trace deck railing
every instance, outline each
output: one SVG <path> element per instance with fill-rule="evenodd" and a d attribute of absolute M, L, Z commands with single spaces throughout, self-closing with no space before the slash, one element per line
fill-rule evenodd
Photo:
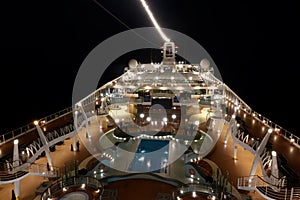
<path fill-rule="evenodd" d="M 300 138 L 297 136 L 293 134 L 277 124 L 273 122 L 269 119 L 265 117 L 251 109 L 251 107 L 246 104 L 240 97 L 225 84 L 223 84 L 227 93 L 228 98 L 232 103 L 240 105 L 243 110 L 249 114 L 250 114 L 258 120 L 263 123 L 277 131 L 288 140 L 295 144 L 295 146 L 299 147 L 300 149 Z M 0 134 L 0 144 L 12 140 L 21 135 L 33 130 L 36 127 L 31 123 L 16 129 L 3 134 Z M 44 121 L 46 124 L 53 120 L 54 120 L 68 113 L 72 112 L 72 107 L 69 107 L 48 116 L 42 118 L 38 121 Z M 94 102 L 96 98 L 96 94 L 101 92 L 100 91 L 104 89 L 104 85 L 102 87 L 91 93 L 91 94 L 79 101 L 84 107 Z M 210 74 L 210 77 L 214 77 L 215 82 L 217 80 L 220 82 L 217 78 L 212 75 L 214 74 Z M 119 77 L 114 80 L 116 80 L 121 77 Z"/>
<path fill-rule="evenodd" d="M 233 132 L 232 136 L 234 141 L 236 142 L 242 147 L 247 150 L 254 155 L 255 155 L 256 151 L 260 144 L 260 142 L 251 137 L 247 132 L 247 134 L 244 132 L 235 127 L 230 131 L 234 131 Z M 270 179 L 271 178 L 267 177 L 267 170 L 269 167 L 270 169 L 272 165 L 271 158 L 271 153 L 265 149 L 264 148 L 264 152 L 259 156 L 259 161 L 262 168 L 263 169 L 262 172 L 266 179 Z M 266 164 L 268 164 L 268 168 L 265 168 Z"/>
<path fill-rule="evenodd" d="M 289 131 L 280 126 L 272 121 L 266 117 L 263 116 L 257 112 L 253 110 L 236 94 L 226 85 L 224 84 L 226 90 L 227 96 L 227 100 L 232 103 L 237 107 L 239 106 L 238 110 L 239 109 L 240 109 L 244 111 L 250 115 L 258 121 L 264 124 L 268 127 L 271 128 L 280 135 L 281 135 L 292 143 L 297 147 L 300 148 L 300 138 Z"/>
<path fill-rule="evenodd" d="M 282 200 L 299 199 L 300 195 L 300 188 L 298 187 L 294 187 L 290 188 L 286 187 L 284 183 L 284 179 L 279 179 L 277 184 L 276 185 L 269 183 L 262 178 L 262 177 L 256 175 L 254 176 L 242 177 L 238 178 L 238 182 L 237 185 L 238 189 L 251 191 L 255 190 L 261 194 L 261 195 L 267 199 Z"/>
<path fill-rule="evenodd" d="M 47 171 L 36 171 L 37 170 L 42 170 L 41 166 L 37 167 L 33 162 L 38 158 L 45 149 L 45 148 L 39 140 L 35 140 L 25 148 L 27 152 L 22 153 L 20 158 L 25 157 L 25 158 L 15 161 L 18 162 L 18 166 L 14 168 L 14 162 L 12 161 L 6 160 L 6 162 L 0 164 L 0 182 L 2 175 L 11 174 L 15 174 L 20 171 L 28 171 L 34 175 L 38 175 L 51 176 L 56 176 L 58 172 L 55 172 L 56 175 L 52 174 L 52 172 L 47 173 Z M 52 146 L 72 136 L 76 133 L 73 124 L 69 124 L 63 127 L 59 127 L 55 130 L 44 135 L 47 137 L 49 146 Z M 77 131 L 81 130 L 85 124 L 86 119 L 80 114 L 77 121 Z M 94 114 L 90 112 L 86 112 L 87 120 L 94 118 Z M 36 168 L 30 168 L 34 166 Z M 35 171 L 29 171 L 34 169 Z"/>
<path fill-rule="evenodd" d="M 32 175 L 46 177 L 59 177 L 60 173 L 59 175 L 59 168 L 55 167 L 53 167 L 53 170 L 50 170 L 47 165 L 43 164 L 39 164 L 33 163 L 35 164 L 31 164 L 29 168 L 25 171 L 27 171 Z"/>
<path fill-rule="evenodd" d="M 194 193 L 196 194 L 197 192 L 207 194 L 211 196 L 211 197 L 215 196 L 214 197 L 218 196 L 213 192 L 213 188 L 211 186 L 205 185 L 193 184 L 189 184 L 191 185 L 187 185 L 177 188 L 177 190 L 172 193 L 172 196 L 174 200 L 187 195 L 192 195 Z"/>
<path fill-rule="evenodd" d="M 27 133 L 35 129 L 36 128 L 34 124 L 32 123 L 30 123 L 28 124 L 16 129 L 3 134 L 0 134 L 0 145 L 9 141 L 11 141 L 22 135 Z M 46 124 L 71 112 L 72 112 L 72 107 L 69 107 L 62 110 L 48 116 L 39 119 L 39 121 L 43 121 L 44 124 L 46 125 Z"/>
<path fill-rule="evenodd" d="M 240 110 L 241 109 L 243 110 L 247 113 L 251 115 L 256 119 L 262 123 L 267 124 L 265 125 L 270 127 L 268 128 L 272 128 L 287 139 L 294 143 L 294 144 L 300 148 L 300 138 L 296 136 L 282 127 L 277 124 L 273 122 L 269 119 L 263 116 L 255 111 L 234 92 L 230 87 L 223 83 L 224 88 L 226 92 L 227 100 L 234 104 L 237 108 L 238 105 Z M 222 82 L 216 78 L 213 74 L 209 73 L 209 77 L 215 81 L 216 82 Z"/>
<path fill-rule="evenodd" d="M 65 179 L 61 179 L 53 183 L 43 192 L 41 196 L 41 200 L 46 200 L 51 199 L 59 192 L 61 192 L 66 191 L 72 187 L 89 187 L 94 189 L 96 191 L 95 192 L 99 193 L 102 186 L 98 179 L 97 179 L 93 177 L 72 177 Z"/>

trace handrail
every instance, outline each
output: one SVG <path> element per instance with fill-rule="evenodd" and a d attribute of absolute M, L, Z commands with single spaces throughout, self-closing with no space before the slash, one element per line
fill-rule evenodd
<path fill-rule="evenodd" d="M 257 175 L 253 175 L 255 176 L 251 176 L 239 177 L 237 181 L 237 185 L 238 189 L 239 189 L 248 188 L 246 187 L 254 188 L 258 186 L 268 186 L 272 184 L 266 181 L 261 177 Z"/>
<path fill-rule="evenodd" d="M 292 142 L 296 147 L 300 148 L 300 138 L 289 131 L 288 131 L 277 124 L 273 122 L 269 119 L 263 116 L 255 111 L 250 107 L 235 93 L 225 84 L 224 85 L 227 91 L 231 93 L 235 98 L 237 98 L 244 108 L 242 108 L 244 111 L 251 115 L 256 119 L 267 126 L 268 126 L 274 130 L 279 134 L 284 136 L 284 138 Z M 231 102 L 235 104 L 237 102 Z"/>
<path fill-rule="evenodd" d="M 209 194 L 214 196 L 215 194 L 212 187 L 207 185 L 201 184 L 202 185 L 196 184 L 186 184 L 188 185 L 184 185 L 181 187 L 177 188 L 177 191 L 172 193 L 174 194 L 173 195 L 179 196 L 183 196 L 188 193 L 197 192 L 199 192 Z"/>
<path fill-rule="evenodd" d="M 232 94 L 241 102 L 243 103 L 241 104 L 245 105 L 243 106 L 249 109 L 250 110 L 252 110 L 252 108 L 241 99 L 231 88 L 224 83 L 225 88 Z"/>
<path fill-rule="evenodd" d="M 253 147 L 243 141 L 240 140 L 239 135 L 239 134 L 243 133 L 245 133 L 240 130 L 238 130 L 235 128 L 232 132 L 232 137 L 234 141 L 235 141 L 245 149 L 246 149 L 254 155 L 255 155 L 256 151 Z M 262 157 L 262 153 L 259 157 L 260 166 L 261 166 L 263 170 L 262 170 L 263 175 L 268 179 L 271 179 L 267 176 L 267 172 L 263 169 L 264 163 Z M 271 175 L 272 177 L 278 180 L 282 180 L 280 179 L 282 178 L 276 177 L 272 174 Z M 242 139 L 244 139 L 243 137 Z"/>
<path fill-rule="evenodd" d="M 268 175 L 266 170 L 263 166 L 266 164 L 269 164 L 270 159 L 265 160 L 267 159 L 266 153 L 263 152 L 259 157 L 259 161 L 260 165 L 262 168 L 263 178 L 264 176 L 266 180 L 264 181 L 268 181 L 269 185 L 274 188 L 275 186 L 276 188 L 279 184 L 282 187 L 286 187 L 289 185 L 289 181 L 288 183 L 287 180 L 285 176 L 277 177 L 272 174 Z M 248 150 L 249 151 L 249 150 L 247 147 L 248 144 L 240 140 L 239 135 L 235 133 L 236 129 L 233 132 L 232 136 L 235 141 L 244 148 Z M 254 151 L 250 151 L 254 156 L 255 154 L 255 152 Z M 227 117 L 230 117 L 232 115 L 227 115 Z M 271 155 L 271 153 L 269 150 L 269 154 Z M 297 186 L 293 184 L 293 187 Z M 251 147 L 250 145 L 249 147 Z"/>
<path fill-rule="evenodd" d="M 244 177 L 239 177 L 238 180 L 238 184 L 237 182 L 238 189 L 251 190 L 257 190 L 261 195 L 269 198 L 270 199 L 292 199 L 292 197 L 297 197 L 299 198 L 300 193 L 300 189 L 299 187 L 287 188 L 286 186 L 282 186 L 279 184 L 274 185 L 276 184 L 269 183 L 266 181 L 261 177 L 257 175 L 252 176 Z"/>
<path fill-rule="evenodd" d="M 39 146 L 39 148 L 35 150 L 34 154 L 27 159 L 26 162 L 21 163 L 23 162 L 21 160 L 17 161 L 21 164 L 19 166 L 15 167 L 13 167 L 13 163 L 8 162 L 4 163 L 3 164 L 8 167 L 2 167 L 7 170 L 1 171 L 0 172 L 11 173 L 9 174 L 15 173 L 15 172 L 24 170 L 30 167 L 33 163 L 44 150 L 45 146 Z M 70 128 L 69 125 L 64 125 L 66 126 L 60 127 L 61 132 L 50 140 L 49 141 L 48 145 L 50 146 L 54 145 L 59 142 L 64 140 L 74 134 L 75 134 L 76 130 L 73 129 L 75 128 Z M 84 124 L 85 119 L 84 118 L 80 118 L 78 122 L 79 124 L 78 129 L 77 131 L 81 130 Z M 91 113 L 87 113 L 88 117 L 88 120 L 94 116 L 89 114 Z"/>
<path fill-rule="evenodd" d="M 191 161 L 193 162 L 190 162 L 186 163 L 187 166 L 190 165 L 198 172 L 201 177 L 206 178 L 206 175 L 204 173 L 210 174 L 211 172 L 208 170 L 200 166 L 199 166 L 197 162 Z"/>
<path fill-rule="evenodd" d="M 232 134 L 235 136 L 233 138 L 235 142 L 236 142 L 244 148 L 246 149 L 254 155 L 255 155 L 255 151 L 257 150 L 253 149 L 253 147 L 243 141 L 239 140 L 241 139 L 237 137 L 239 133 L 240 134 L 244 133 L 239 130 L 238 131 L 237 129 L 236 134 Z M 243 139 L 246 137 L 242 138 Z"/>
<path fill-rule="evenodd" d="M 292 142 L 293 142 L 293 144 L 299 148 L 300 148 L 300 138 L 297 136 L 288 131 L 270 120 L 269 119 L 254 111 L 252 111 L 252 115 L 255 119 L 276 131 L 279 135 L 281 135 L 286 139 Z"/>
<path fill-rule="evenodd" d="M 45 146 L 40 146 L 39 149 L 36 150 L 33 155 L 27 158 L 26 162 L 22 164 L 22 161 L 20 161 L 21 165 L 17 167 L 13 168 L 9 171 L 12 172 L 22 170 L 23 170 L 29 167 L 38 157 L 44 150 Z M 64 140 L 65 139 L 69 137 L 75 133 L 74 130 L 70 129 L 67 131 L 59 134 L 58 137 L 54 138 L 53 139 L 49 141 L 48 145 L 50 146 L 54 145 L 59 142 Z M 7 161 L 7 163 L 11 166 L 13 166 L 13 164 Z M 68 125 L 64 127 L 63 128 L 69 127 L 68 126 Z"/>
<path fill-rule="evenodd" d="M 0 144 L 2 144 L 12 140 L 35 129 L 35 127 L 33 123 L 30 123 L 28 124 L 13 130 L 0 135 Z M 72 112 L 72 107 L 68 107 L 55 113 L 42 118 L 38 121 L 43 121 L 45 125 L 50 122 L 62 116 L 71 112 Z"/>
<path fill-rule="evenodd" d="M 296 146 L 300 148 L 300 138 L 268 119 L 268 118 L 264 117 L 260 114 L 252 110 L 250 106 L 249 106 L 233 91 L 224 83 L 223 84 L 228 92 L 229 92 L 243 104 L 243 106 L 249 109 L 249 114 L 252 114 L 257 119 L 263 123 L 265 123 L 271 127 L 272 128 L 278 130 L 280 130 L 280 134 L 281 134 L 288 140 L 292 141 Z M 16 129 L 0 135 L 0 144 L 5 143 L 14 139 L 18 136 L 19 136 L 28 132 L 34 129 L 34 124 L 30 123 L 28 124 Z M 38 121 L 45 121 L 46 125 L 50 121 L 54 120 L 58 118 L 67 113 L 72 112 L 72 106 L 42 118 Z M 107 84 L 105 84 L 105 85 L 99 88 L 90 94 L 79 101 L 79 102 L 83 102 L 94 95 L 99 91 L 102 89 L 104 89 Z M 221 81 L 220 80 L 210 73 L 211 76 L 217 80 Z M 113 81 L 118 79 L 122 76 L 116 77 Z M 245 111 L 247 111 L 246 108 Z"/>
<path fill-rule="evenodd" d="M 89 94 L 85 97 L 80 100 L 76 103 L 75 104 L 75 105 L 79 103 L 81 103 L 82 106 L 86 106 L 90 104 L 90 101 L 87 100 L 90 98 L 92 98 L 93 101 L 95 97 L 94 95 L 98 92 L 106 88 L 109 83 L 112 82 L 117 81 L 115 80 L 122 78 L 120 77 L 127 73 L 128 73 L 130 72 L 125 72 L 125 73 L 109 82 L 105 84 L 99 88 Z M 88 103 L 85 103 L 85 101 L 88 101 Z"/>
<path fill-rule="evenodd" d="M 99 193 L 102 186 L 100 182 L 97 178 L 86 176 L 82 177 L 78 177 L 74 176 L 66 179 L 62 179 L 62 178 L 58 180 L 53 183 L 43 192 L 41 196 L 41 200 L 46 200 L 51 199 L 51 197 L 55 196 L 55 194 L 61 191 L 67 190 L 70 187 L 83 186 L 81 185 L 87 186 L 92 188 L 97 192 Z"/>
<path fill-rule="evenodd" d="M 28 172 L 22 171 L 18 171 L 15 173 L 11 174 L 7 173 L 7 174 L 2 173 L 0 177 L 0 182 L 5 183 L 11 182 L 11 181 L 19 178 L 28 174 Z"/>
<path fill-rule="evenodd" d="M 58 177 L 59 175 L 59 168 L 55 167 L 53 168 L 55 169 L 51 170 L 46 166 L 48 165 L 42 164 L 32 163 L 29 168 L 28 171 L 30 174 L 37 175 L 45 177 Z"/>
<path fill-rule="evenodd" d="M 171 184 L 177 187 L 184 185 L 184 183 L 176 179 L 170 177 L 162 176 L 161 176 L 158 174 L 147 172 L 136 172 L 138 173 L 133 173 L 117 175 L 112 175 L 106 176 L 103 178 L 101 180 L 102 183 L 107 183 L 116 178 L 119 180 L 133 179 L 137 178 L 141 178 L 141 179 L 145 178 L 154 180 Z"/>

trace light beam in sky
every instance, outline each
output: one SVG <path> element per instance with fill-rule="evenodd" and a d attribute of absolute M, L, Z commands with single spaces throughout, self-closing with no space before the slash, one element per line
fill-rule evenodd
<path fill-rule="evenodd" d="M 155 27 L 161 36 L 164 41 L 169 42 L 170 40 L 164 33 L 154 17 L 145 0 L 140 0 L 147 13 Z"/>

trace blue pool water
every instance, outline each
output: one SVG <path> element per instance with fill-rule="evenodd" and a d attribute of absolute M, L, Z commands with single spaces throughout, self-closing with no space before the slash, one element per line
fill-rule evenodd
<path fill-rule="evenodd" d="M 169 152 L 169 141 L 167 140 L 152 140 L 142 139 L 139 145 L 135 154 L 135 156 L 131 163 L 129 167 L 129 171 L 136 172 L 147 172 L 162 173 L 166 173 L 167 171 L 167 167 Z"/>

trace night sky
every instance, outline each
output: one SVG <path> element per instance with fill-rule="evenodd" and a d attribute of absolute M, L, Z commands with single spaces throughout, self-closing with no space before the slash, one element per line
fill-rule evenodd
<path fill-rule="evenodd" d="M 71 106 L 73 84 L 78 70 L 82 62 L 92 49 L 104 40 L 129 28 L 148 27 L 152 25 L 139 0 L 98 0 L 106 9 L 122 21 L 122 24 L 92 0 L 78 0 L 34 1 L 17 1 L 1 2 L 0 12 L 1 28 L 0 58 L 1 68 L 1 118 L 0 133 L 20 127 L 40 118 Z M 175 30 L 190 36 L 203 46 L 213 59 L 218 68 L 225 83 L 232 89 L 253 109 L 295 134 L 300 135 L 300 129 L 297 122 L 299 115 L 298 83 L 296 82 L 300 65 L 298 60 L 300 35 L 299 27 L 300 21 L 298 8 L 295 3 L 285 1 L 278 3 L 260 4 L 252 1 L 232 2 L 200 1 L 176 0 L 148 0 L 149 5 L 159 23 L 163 27 Z M 129 58 L 115 63 L 112 70 L 105 79 L 113 78 L 123 71 L 123 67 L 128 63 Z M 140 62 L 141 55 L 134 57 Z"/>

